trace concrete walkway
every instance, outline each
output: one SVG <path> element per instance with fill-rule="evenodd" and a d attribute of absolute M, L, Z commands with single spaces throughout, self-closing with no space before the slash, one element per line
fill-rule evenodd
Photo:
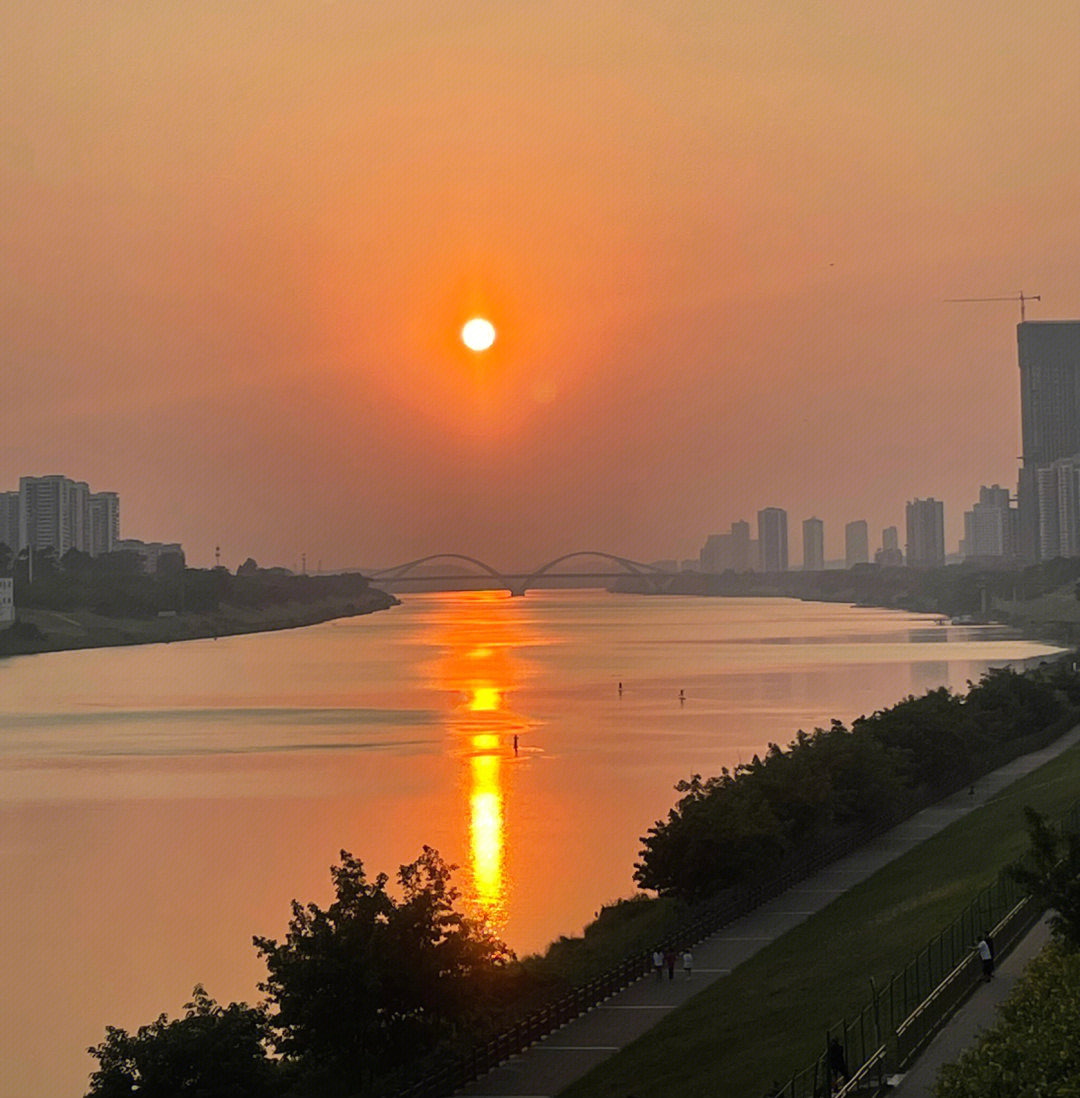
<path fill-rule="evenodd" d="M 681 1005 L 709 983 L 722 978 L 765 946 L 829 904 L 834 898 L 993 797 L 1008 785 L 1080 742 L 1079 726 L 1045 749 L 1020 758 L 978 780 L 973 796 L 964 790 L 924 810 L 858 850 L 822 870 L 693 947 L 694 969 L 688 980 L 677 967 L 674 980 L 648 975 L 457 1092 L 461 1095 L 484 1095 L 490 1098 L 551 1098 L 656 1024 L 667 1013 Z"/>
<path fill-rule="evenodd" d="M 990 983 L 980 985 L 962 1007 L 932 1040 L 911 1069 L 901 1079 L 891 1093 L 898 1098 L 933 1098 L 935 1081 L 942 1066 L 956 1060 L 965 1049 L 974 1044 L 980 1032 L 994 1023 L 1000 1005 L 1011 991 L 1031 960 L 1039 953 L 1050 937 L 1048 917 L 1044 917 L 1017 944 L 996 969 L 994 978 Z"/>

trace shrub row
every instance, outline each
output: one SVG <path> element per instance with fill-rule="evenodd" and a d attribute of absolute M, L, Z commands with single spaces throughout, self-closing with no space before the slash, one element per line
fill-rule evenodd
<path fill-rule="evenodd" d="M 1024 674 L 1008 669 L 991 670 L 963 696 L 942 687 L 854 721 L 850 729 L 835 719 L 829 728 L 798 733 L 786 750 L 772 743 L 764 756 L 705 780 L 698 773 L 675 787 L 682 795 L 665 820 L 657 821 L 645 836 L 635 878 L 641 888 L 693 901 L 779 871 L 791 856 L 805 857 L 842 836 L 890 826 L 913 809 L 967 784 L 998 764 L 1033 734 L 1065 727 L 1080 713 L 1080 680 L 1070 664 L 1060 663 Z"/>

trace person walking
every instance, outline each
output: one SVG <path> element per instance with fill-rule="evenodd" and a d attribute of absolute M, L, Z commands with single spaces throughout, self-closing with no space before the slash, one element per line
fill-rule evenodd
<path fill-rule="evenodd" d="M 994 970 L 994 951 L 989 933 L 985 931 L 976 946 L 981 962 L 983 982 L 988 983 L 993 978 Z"/>
<path fill-rule="evenodd" d="M 844 1050 L 838 1038 L 833 1036 L 830 1041 L 828 1049 L 828 1060 L 834 1082 L 838 1082 L 842 1079 L 845 1084 L 849 1079 L 849 1075 Z"/>
<path fill-rule="evenodd" d="M 682 964 L 683 970 L 687 979 L 691 977 L 693 959 L 691 951 L 688 949 L 682 953 Z"/>
<path fill-rule="evenodd" d="M 670 980 L 674 980 L 674 972 L 676 960 L 676 954 L 673 949 L 669 949 L 665 954 L 664 958 L 664 962 L 667 968 Z"/>
<path fill-rule="evenodd" d="M 663 953 L 658 950 L 654 950 L 652 957 L 653 968 L 658 981 L 662 979 L 663 966 L 664 960 Z"/>

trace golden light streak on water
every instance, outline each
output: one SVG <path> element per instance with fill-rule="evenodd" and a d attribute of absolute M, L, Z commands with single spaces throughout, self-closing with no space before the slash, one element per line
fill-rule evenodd
<path fill-rule="evenodd" d="M 519 613 L 508 613 L 509 599 L 503 592 L 476 592 L 447 599 L 439 637 L 442 654 L 435 668 L 437 685 L 451 700 L 454 715 L 450 725 L 463 766 L 462 778 L 468 858 L 460 883 L 467 905 L 498 934 L 506 924 L 510 887 L 507 864 L 510 838 L 508 823 L 508 783 L 528 722 L 508 708 L 508 702 L 526 665 L 519 650 L 527 643 L 537 644 L 538 638 L 523 631 Z"/>
<path fill-rule="evenodd" d="M 500 709 L 501 703 L 501 692 L 497 686 L 487 683 L 481 684 L 472 684 L 471 693 L 468 703 L 468 709 L 472 712 L 494 712 Z"/>
<path fill-rule="evenodd" d="M 470 757 L 471 790 L 470 795 L 470 853 L 475 902 L 481 907 L 494 929 L 504 921 L 505 895 L 503 864 L 504 848 L 504 824 L 502 778 L 502 761 L 498 754 L 476 754 Z M 479 751 L 485 746 L 479 742 L 498 738 L 483 735 L 474 737 L 474 745 Z"/>

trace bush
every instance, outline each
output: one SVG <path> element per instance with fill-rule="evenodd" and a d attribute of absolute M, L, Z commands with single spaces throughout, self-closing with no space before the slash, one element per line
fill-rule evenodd
<path fill-rule="evenodd" d="M 99 1061 L 99 1069 L 92 1074 L 88 1098 L 129 1098 L 135 1094 L 147 1098 L 169 1098 L 186 1093 L 204 1098 L 269 1098 L 280 1093 L 278 1064 L 267 1055 L 269 1027 L 264 1010 L 238 1002 L 222 1008 L 197 984 L 184 1017 L 169 1022 L 164 1014 L 132 1036 L 120 1028 L 108 1027 L 105 1041 L 87 1051 Z"/>
<path fill-rule="evenodd" d="M 665 820 L 657 821 L 642 838 L 643 848 L 634 873 L 639 887 L 696 902 L 728 887 L 761 880 L 791 859 L 813 856 L 835 841 L 891 825 L 916 806 L 959 787 L 1024 748 L 1031 735 L 1052 728 L 1071 715 L 1062 687 L 1060 669 L 1028 675 L 1005 669 L 991 671 L 963 697 L 941 687 L 854 721 L 850 731 L 839 720 L 810 734 L 800 731 L 785 751 L 773 743 L 764 756 L 705 780 L 697 774 L 675 786 L 681 796 Z"/>
<path fill-rule="evenodd" d="M 1000 1009 L 998 1021 L 956 1063 L 943 1067 L 934 1090 L 937 1098 L 984 1098 L 997 1095 L 1036 1096 L 1043 1098 L 1073 1098 L 1080 1093 L 1080 1041 L 1080 952 L 1067 952 L 1059 944 L 1051 944 L 1032 964 Z"/>

